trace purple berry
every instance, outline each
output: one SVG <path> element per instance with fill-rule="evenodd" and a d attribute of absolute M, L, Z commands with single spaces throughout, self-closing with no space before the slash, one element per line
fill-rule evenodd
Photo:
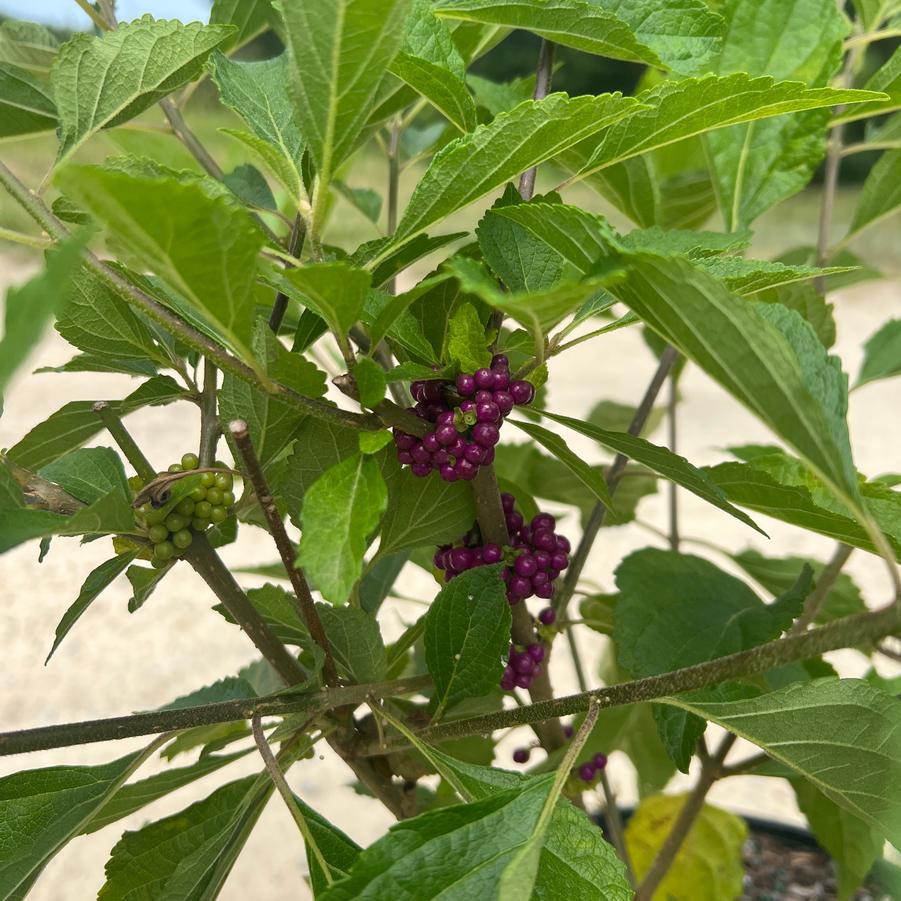
<path fill-rule="evenodd" d="M 440 445 L 436 433 L 433 432 L 423 437 L 422 442 L 422 446 L 432 455 L 440 449 Z"/>
<path fill-rule="evenodd" d="M 563 731 L 566 738 L 571 739 L 574 734 L 574 727 L 570 724 L 565 724 L 563 727 Z"/>
<path fill-rule="evenodd" d="M 453 424 L 455 415 L 453 410 L 444 410 L 436 417 L 436 425 Z"/>
<path fill-rule="evenodd" d="M 605 769 L 607 765 L 608 759 L 606 755 L 602 753 L 598 753 L 591 759 L 596 771 L 599 771 Z"/>
<path fill-rule="evenodd" d="M 501 494 L 502 507 L 506 513 L 510 513 L 514 511 L 515 507 L 515 499 L 512 494 L 505 492 Z"/>
<path fill-rule="evenodd" d="M 491 391 L 482 389 L 476 392 L 473 400 L 476 404 L 481 403 L 493 402 L 494 395 Z"/>
<path fill-rule="evenodd" d="M 540 585 L 534 586 L 534 592 L 537 597 L 547 600 L 553 596 L 554 590 L 554 586 L 552 580 Z"/>
<path fill-rule="evenodd" d="M 508 584 L 513 575 L 509 568 L 504 568 L 501 573 L 502 580 Z"/>
<path fill-rule="evenodd" d="M 407 451 L 399 451 L 397 455 L 398 461 L 402 464 L 408 465 L 414 462 L 412 455 Z"/>
<path fill-rule="evenodd" d="M 514 569 L 517 575 L 522 576 L 527 578 L 533 575 L 537 571 L 538 566 L 534 558 L 529 553 L 518 556 L 514 562 Z"/>
<path fill-rule="evenodd" d="M 483 460 L 483 464 L 487 466 L 492 464 L 495 459 L 495 451 L 494 446 L 486 449 L 485 455 Z"/>
<path fill-rule="evenodd" d="M 425 477 L 429 475 L 432 470 L 431 465 L 426 463 L 419 463 L 417 462 L 412 464 L 411 470 L 414 475 L 418 477 Z"/>
<path fill-rule="evenodd" d="M 492 389 L 495 392 L 502 391 L 506 391 L 510 383 L 509 375 L 507 371 L 499 371 L 494 374 Z"/>
<path fill-rule="evenodd" d="M 530 577 L 533 585 L 537 592 L 538 587 L 546 584 L 550 581 L 546 572 L 539 570 Z"/>
<path fill-rule="evenodd" d="M 472 374 L 461 374 L 456 377 L 455 383 L 457 391 L 462 397 L 467 397 L 473 394 L 476 389 L 476 382 Z"/>
<path fill-rule="evenodd" d="M 415 436 L 402 432 L 395 433 L 395 444 L 399 451 L 408 451 L 419 442 Z"/>
<path fill-rule="evenodd" d="M 452 445 L 457 441 L 459 434 L 454 426 L 450 422 L 439 426 L 435 433 L 436 441 L 447 448 Z"/>
<path fill-rule="evenodd" d="M 450 551 L 449 558 L 450 567 L 455 571 L 460 572 L 464 571 L 472 567 L 474 560 L 474 556 L 471 549 L 463 547 L 455 547 Z"/>
<path fill-rule="evenodd" d="M 478 389 L 488 390 L 494 385 L 494 374 L 489 368 L 479 368 L 473 375 L 475 383 Z"/>
<path fill-rule="evenodd" d="M 546 572 L 550 581 L 553 582 L 559 577 L 560 573 L 557 569 L 549 568 Z"/>
<path fill-rule="evenodd" d="M 492 402 L 485 402 L 476 404 L 476 414 L 478 422 L 491 423 L 497 423 L 501 418 L 500 410 L 496 403 Z"/>
<path fill-rule="evenodd" d="M 509 590 L 515 595 L 524 599 L 532 595 L 532 582 L 527 578 L 520 576 L 514 575 L 509 582 Z"/>
<path fill-rule="evenodd" d="M 518 532 L 522 527 L 524 521 L 522 515 L 517 511 L 513 510 L 512 512 L 508 512 L 506 516 L 506 521 L 509 532 Z"/>
<path fill-rule="evenodd" d="M 510 663 L 514 670 L 518 674 L 522 673 L 531 674 L 534 670 L 536 661 L 526 652 L 518 653 L 510 654 Z"/>
<path fill-rule="evenodd" d="M 464 452 L 464 458 L 470 462 L 477 465 L 485 461 L 486 449 L 476 444 L 468 444 Z"/>
<path fill-rule="evenodd" d="M 544 550 L 535 550 L 533 555 L 540 569 L 544 570 L 551 566 L 552 554 Z"/>
<path fill-rule="evenodd" d="M 571 550 L 571 543 L 566 537 L 561 535 L 556 535 L 556 546 L 557 550 L 561 551 L 568 554 Z"/>
<path fill-rule="evenodd" d="M 495 425 L 488 423 L 480 422 L 473 427 L 471 435 L 474 442 L 486 448 L 491 448 L 498 443 L 500 436 L 499 429 Z"/>
<path fill-rule="evenodd" d="M 411 449 L 410 453 L 415 463 L 422 464 L 427 464 L 431 463 L 431 453 L 421 442 Z"/>
<path fill-rule="evenodd" d="M 568 556 L 564 553 L 559 551 L 552 555 L 552 559 L 551 564 L 553 568 L 558 571 L 565 570 L 569 564 Z"/>
<path fill-rule="evenodd" d="M 439 464 L 439 472 L 442 479 L 447 482 L 455 482 L 458 478 L 458 477 L 455 467 L 447 463 Z"/>
<path fill-rule="evenodd" d="M 508 581 L 508 586 L 506 592 L 506 597 L 508 602 L 512 607 L 524 600 L 524 597 L 513 592 L 509 585 L 509 580 L 505 580 Z"/>
<path fill-rule="evenodd" d="M 511 412 L 514 406 L 514 400 L 512 395 L 506 390 L 496 390 L 493 395 L 493 401 L 498 407 L 503 417 Z"/>
<path fill-rule="evenodd" d="M 538 617 L 539 621 L 544 625 L 548 626 L 553 625 L 556 620 L 556 613 L 552 607 L 548 607 L 540 610 Z"/>
<path fill-rule="evenodd" d="M 539 550 L 544 550 L 553 553 L 556 549 L 556 539 L 554 533 L 545 529 L 533 530 L 531 537 L 531 542 L 534 547 Z"/>
<path fill-rule="evenodd" d="M 518 764 L 524 764 L 528 762 L 530 755 L 530 750 L 527 748 L 519 748 L 514 751 L 512 757 L 513 761 Z"/>
<path fill-rule="evenodd" d="M 478 471 L 478 466 L 472 463 L 465 458 L 458 459 L 455 465 L 455 470 L 458 477 L 465 481 L 470 481 L 474 479 Z"/>
<path fill-rule="evenodd" d="M 593 782 L 595 775 L 595 768 L 592 762 L 581 764 L 577 771 L 580 778 L 587 783 Z"/>
<path fill-rule="evenodd" d="M 535 394 L 535 390 L 532 384 L 524 380 L 516 380 L 511 383 L 509 390 L 513 398 L 516 405 L 527 405 L 533 401 Z"/>
<path fill-rule="evenodd" d="M 456 459 L 460 459 L 464 456 L 467 445 L 467 441 L 463 437 L 458 434 L 458 435 L 453 444 L 447 447 L 447 452 Z"/>
<path fill-rule="evenodd" d="M 436 551 L 433 557 L 433 565 L 437 568 L 442 570 L 446 568 L 446 560 L 447 548 L 443 547 L 439 547 Z"/>
<path fill-rule="evenodd" d="M 541 663 L 545 657 L 545 648 L 543 644 L 537 643 L 529 645 L 526 649 L 527 654 L 537 663 Z"/>
<path fill-rule="evenodd" d="M 505 669 L 500 682 L 502 689 L 506 691 L 512 691 L 516 686 L 516 675 L 511 667 L 508 665 Z"/>
<path fill-rule="evenodd" d="M 541 529 L 553 531 L 556 525 L 556 520 L 551 514 L 545 513 L 538 513 L 531 521 L 531 527 L 535 530 L 541 530 Z"/>
<path fill-rule="evenodd" d="M 435 380 L 425 381 L 423 392 L 425 400 L 433 404 L 440 404 L 443 400 L 443 382 Z"/>
<path fill-rule="evenodd" d="M 514 680 L 516 687 L 524 689 L 528 689 L 530 686 L 533 678 L 531 674 L 520 673 L 515 675 Z"/>
<path fill-rule="evenodd" d="M 449 455 L 444 448 L 439 447 L 437 451 L 433 453 L 432 460 L 434 466 L 439 467 L 446 465 L 449 461 Z"/>
<path fill-rule="evenodd" d="M 506 355 L 502 354 L 496 354 L 492 357 L 491 368 L 496 371 L 509 369 L 509 361 Z"/>
<path fill-rule="evenodd" d="M 490 543 L 484 546 L 482 550 L 482 555 L 484 563 L 489 565 L 499 563 L 503 558 L 503 550 L 498 544 Z"/>
<path fill-rule="evenodd" d="M 425 384 L 423 381 L 412 381 L 410 388 L 411 394 L 414 400 L 418 402 L 425 400 L 425 396 L 424 392 Z"/>

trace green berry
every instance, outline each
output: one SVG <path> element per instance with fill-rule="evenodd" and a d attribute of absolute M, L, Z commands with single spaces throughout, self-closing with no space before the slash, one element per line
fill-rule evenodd
<path fill-rule="evenodd" d="M 183 529 L 188 525 L 188 520 L 184 517 L 176 513 L 172 513 L 165 519 L 164 524 L 168 530 L 173 533 Z"/>
<path fill-rule="evenodd" d="M 175 554 L 176 550 L 174 544 L 168 540 L 154 544 L 154 555 L 157 560 L 164 561 L 170 560 Z"/>
<path fill-rule="evenodd" d="M 184 529 L 175 533 L 172 537 L 172 541 L 176 547 L 183 550 L 189 547 L 193 540 L 193 535 L 188 529 Z"/>
<path fill-rule="evenodd" d="M 200 502 L 206 499 L 206 488 L 199 486 L 189 493 L 188 497 L 190 497 L 195 503 Z"/>
<path fill-rule="evenodd" d="M 164 560 L 153 557 L 151 560 L 151 566 L 156 569 L 164 569 L 168 564 L 168 560 Z"/>
<path fill-rule="evenodd" d="M 139 491 L 143 488 L 144 484 L 143 480 L 140 476 L 136 475 L 128 478 L 128 484 L 131 489 L 135 492 Z"/>
<path fill-rule="evenodd" d="M 220 460 L 216 460 L 213 465 L 214 468 L 219 469 L 228 469 L 230 468 L 228 464 Z"/>
<path fill-rule="evenodd" d="M 214 524 L 218 524 L 222 522 L 227 518 L 228 514 L 224 506 L 214 506 L 211 512 L 210 519 Z"/>
<path fill-rule="evenodd" d="M 150 505 L 146 505 L 151 509 L 145 514 L 145 518 L 149 526 L 157 525 L 161 523 L 165 520 L 167 514 L 166 513 L 165 508 L 155 508 Z"/>
<path fill-rule="evenodd" d="M 209 501 L 204 500 L 196 504 L 193 512 L 195 517 L 205 519 L 209 519 L 212 506 Z"/>
<path fill-rule="evenodd" d="M 197 455 L 192 453 L 187 453 L 181 457 L 181 465 L 184 470 L 190 470 L 197 469 L 199 465 L 199 459 Z"/>
<path fill-rule="evenodd" d="M 210 488 L 207 493 L 207 501 L 214 506 L 221 506 L 223 503 L 223 491 L 218 488 Z"/>
<path fill-rule="evenodd" d="M 215 473 L 209 472 L 205 472 L 200 475 L 200 485 L 207 489 L 214 487 L 215 483 Z"/>
<path fill-rule="evenodd" d="M 232 489 L 233 485 L 233 477 L 231 473 L 217 473 L 215 477 L 215 487 L 223 491 Z"/>
<path fill-rule="evenodd" d="M 176 464 L 169 465 L 168 470 L 169 473 L 179 473 L 184 471 L 184 467 L 180 464 Z"/>
<path fill-rule="evenodd" d="M 196 503 L 188 497 L 184 499 L 177 505 L 175 509 L 178 514 L 188 519 L 192 517 Z"/>
<path fill-rule="evenodd" d="M 153 525 L 148 532 L 148 536 L 153 543 L 156 544 L 166 541 L 169 535 L 169 530 L 163 525 Z"/>
<path fill-rule="evenodd" d="M 206 518 L 195 517 L 191 523 L 191 528 L 198 532 L 204 532 L 210 525 L 210 520 Z"/>
<path fill-rule="evenodd" d="M 235 503 L 235 496 L 233 492 L 229 490 L 223 492 L 223 505 L 227 508 L 232 507 Z"/>

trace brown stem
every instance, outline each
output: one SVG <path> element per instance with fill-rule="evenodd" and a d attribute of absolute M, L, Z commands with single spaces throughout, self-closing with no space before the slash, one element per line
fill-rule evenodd
<path fill-rule="evenodd" d="M 297 660 L 277 637 L 249 600 L 230 572 L 210 545 L 204 535 L 196 535 L 190 547 L 183 552 L 184 557 L 207 584 L 225 608 L 287 685 L 296 685 L 306 681 L 306 674 Z"/>
<path fill-rule="evenodd" d="M 302 250 L 306 234 L 306 223 L 302 216 L 298 213 L 295 218 L 289 238 L 288 245 L 288 251 L 292 257 L 298 258 Z M 268 321 L 269 327 L 274 334 L 278 335 L 288 304 L 288 298 L 286 294 L 280 291 L 276 296 Z M 290 269 L 290 264 L 286 262 L 285 267 Z"/>
<path fill-rule="evenodd" d="M 839 543 L 832 557 L 824 568 L 818 579 L 815 587 L 806 600 L 801 614 L 790 629 L 788 634 L 797 634 L 803 632 L 816 620 L 828 598 L 845 564 L 853 551 L 853 547 L 843 543 Z"/>
<path fill-rule="evenodd" d="M 299 615 L 306 625 L 311 635 L 324 653 L 323 675 L 326 685 L 332 686 L 338 684 L 338 676 L 331 648 L 307 582 L 301 569 L 295 565 L 296 551 L 288 535 L 251 440 L 246 422 L 237 420 L 230 423 L 229 430 L 244 463 L 244 470 L 249 478 L 264 514 L 284 567 L 294 590 Z"/>
<path fill-rule="evenodd" d="M 677 453 L 677 417 L 678 397 L 677 380 L 674 372 L 671 372 L 668 380 L 669 392 L 667 407 L 668 431 L 668 442 L 669 448 L 673 453 Z M 669 541 L 671 550 L 678 552 L 680 544 L 678 504 L 678 485 L 671 480 L 668 485 L 669 499 Z"/>
<path fill-rule="evenodd" d="M 146 483 L 151 482 L 157 477 L 157 473 L 125 427 L 121 420 L 106 401 L 98 401 L 93 406 L 93 410 L 97 413 L 107 430 L 139 477 Z"/>
<path fill-rule="evenodd" d="M 536 81 L 532 99 L 537 100 L 545 98 L 549 93 L 551 85 L 555 52 L 555 44 L 547 40 L 542 39 L 539 51 L 539 56 L 536 73 Z M 528 201 L 533 197 L 537 171 L 537 167 L 532 167 L 521 175 L 519 186 L 519 192 L 524 201 Z"/>
<path fill-rule="evenodd" d="M 580 541 L 568 567 L 562 588 L 556 595 L 553 602 L 558 618 L 565 619 L 566 609 L 579 581 L 593 543 L 605 520 L 607 508 L 599 502 L 593 509 Z M 670 345 L 661 356 L 657 368 L 628 429 L 630 435 L 639 436 L 653 408 L 654 403 L 678 356 L 678 352 Z M 608 471 L 606 481 L 609 493 L 613 497 L 624 472 L 629 459 L 626 455 L 621 453 L 616 455 Z"/>
<path fill-rule="evenodd" d="M 876 650 L 881 654 L 894 661 L 901 663 L 901 652 L 896 651 L 888 646 L 888 645 L 884 643 L 877 646 Z"/>
<path fill-rule="evenodd" d="M 218 370 L 213 362 L 205 357 L 204 362 L 204 379 L 200 402 L 201 419 L 199 453 L 199 466 L 203 468 L 211 467 L 215 461 L 218 443 L 221 432 L 217 409 L 217 382 Z"/>
<path fill-rule="evenodd" d="M 166 97 L 158 103 L 171 126 L 174 133 L 190 152 L 205 171 L 214 179 L 222 181 L 224 177 L 223 171 L 189 127 L 176 104 L 171 97 Z"/>
<path fill-rule="evenodd" d="M 706 796 L 712 786 L 721 774 L 722 766 L 726 756 L 736 741 L 736 736 L 728 733 L 723 739 L 717 751 L 703 766 L 698 781 L 686 799 L 672 828 L 660 848 L 655 858 L 637 890 L 634 901 L 651 901 L 655 891 L 668 872 L 675 858 L 703 807 Z"/>

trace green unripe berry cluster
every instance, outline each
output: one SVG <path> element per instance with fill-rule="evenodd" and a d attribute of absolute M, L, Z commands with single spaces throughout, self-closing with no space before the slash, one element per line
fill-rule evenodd
<path fill-rule="evenodd" d="M 151 563 L 160 569 L 192 545 L 194 534 L 205 532 L 209 527 L 223 522 L 229 516 L 229 510 L 235 503 L 232 473 L 225 471 L 199 473 L 199 485 L 173 507 L 169 504 L 157 509 L 148 501 L 135 510 L 135 522 L 152 544 Z M 189 453 L 183 456 L 180 462 L 169 466 L 168 473 L 189 472 L 200 467 L 197 454 Z M 136 493 L 142 490 L 144 482 L 138 475 L 129 478 L 129 485 Z M 228 470 L 227 464 L 218 461 L 213 465 L 217 469 Z"/>

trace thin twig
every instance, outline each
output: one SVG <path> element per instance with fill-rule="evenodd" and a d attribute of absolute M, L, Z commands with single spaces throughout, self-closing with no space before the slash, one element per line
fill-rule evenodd
<path fill-rule="evenodd" d="M 157 478 L 157 473 L 114 411 L 106 401 L 98 401 L 93 406 L 93 411 L 97 413 L 107 430 L 139 477 L 147 484 Z"/>
<path fill-rule="evenodd" d="M 722 766 L 726 756 L 736 741 L 736 736 L 730 733 L 725 736 L 716 752 L 702 768 L 698 781 L 686 799 L 674 823 L 637 890 L 634 901 L 649 901 L 674 862 L 676 856 L 703 807 L 706 796 L 712 786 L 721 774 Z"/>
<path fill-rule="evenodd" d="M 668 380 L 669 392 L 667 407 L 668 431 L 668 442 L 669 448 L 673 453 L 677 453 L 677 425 L 678 391 L 676 374 L 674 370 L 670 375 Z M 668 484 L 669 498 L 669 542 L 671 550 L 678 552 L 680 544 L 679 517 L 678 508 L 678 485 L 671 480 Z"/>
<path fill-rule="evenodd" d="M 815 588 L 806 599 L 801 614 L 790 629 L 788 634 L 797 634 L 803 632 L 816 620 L 823 608 L 844 566 L 854 550 L 852 546 L 843 543 L 839 543 L 832 557 L 825 566 L 817 580 Z"/>
<path fill-rule="evenodd" d="M 306 222 L 299 212 L 295 218 L 290 234 L 287 248 L 290 255 L 295 258 L 300 258 L 306 234 Z M 269 327 L 274 334 L 278 334 L 288 306 L 288 297 L 285 293 L 280 291 L 276 296 L 269 318 Z M 291 263 L 285 260 L 285 269 L 293 267 Z"/>
<path fill-rule="evenodd" d="M 559 618 L 565 617 L 566 609 L 580 578 L 594 541 L 606 517 L 607 507 L 598 502 L 593 509 L 580 541 L 572 558 L 561 589 L 554 598 L 553 605 Z M 667 347 L 661 356 L 656 370 L 629 427 L 628 434 L 638 437 L 644 427 L 659 393 L 669 374 L 678 356 L 678 352 L 672 347 Z M 629 459 L 625 454 L 617 454 L 608 471 L 606 481 L 609 493 L 613 497 Z"/>
<path fill-rule="evenodd" d="M 173 132 L 185 146 L 205 171 L 214 179 L 222 181 L 224 177 L 224 172 L 212 157 L 187 124 L 180 110 L 171 97 L 166 97 L 158 103 L 171 126 Z"/>
<path fill-rule="evenodd" d="M 296 566 L 296 550 L 288 535 L 283 521 L 273 497 L 258 457 L 254 449 L 246 422 L 237 420 L 230 423 L 229 430 L 244 463 L 244 471 L 248 475 L 287 574 L 293 588 L 299 614 L 314 640 L 324 652 L 323 674 L 326 684 L 332 686 L 338 684 L 338 675 L 331 648 L 306 579 L 301 569 Z"/>
<path fill-rule="evenodd" d="M 901 663 L 901 652 L 896 651 L 884 643 L 877 645 L 876 650 L 881 654 L 894 661 Z"/>
<path fill-rule="evenodd" d="M 617 801 L 608 777 L 606 768 L 602 768 L 600 772 L 600 782 L 605 801 L 604 817 L 613 845 L 625 867 L 628 880 L 634 890 L 636 883 L 634 872 L 625 839 L 625 834 L 621 814 L 617 805 Z"/>
<path fill-rule="evenodd" d="M 750 756 L 736 763 L 731 766 L 722 768 L 720 778 L 724 778 L 751 773 L 758 767 L 772 758 L 767 754 L 763 752 Z"/>
<path fill-rule="evenodd" d="M 78 6 L 87 14 L 98 29 L 103 32 L 109 30 L 110 26 L 98 10 L 95 10 L 89 0 L 75 0 Z"/>
<path fill-rule="evenodd" d="M 565 629 L 570 651 L 571 658 L 576 676 L 580 691 L 586 691 L 588 688 L 587 682 L 578 648 L 572 628 L 573 622 L 562 624 Z"/>
<path fill-rule="evenodd" d="M 276 788 L 283 799 L 308 848 L 314 856 L 329 886 L 334 880 L 331 870 L 311 831 L 280 766 L 273 755 L 263 730 L 260 712 L 255 712 L 251 721 L 253 736 L 266 768 Z"/>
<path fill-rule="evenodd" d="M 204 358 L 204 379 L 200 402 L 201 424 L 200 428 L 199 467 L 211 467 L 215 461 L 218 443 L 221 433 L 221 427 L 218 416 L 217 405 L 217 381 L 218 371 L 215 365 L 211 360 Z"/>
<path fill-rule="evenodd" d="M 552 78 L 555 52 L 555 44 L 543 38 L 540 45 L 538 62 L 536 72 L 536 81 L 533 96 L 534 101 L 544 99 L 550 91 Z M 519 192 L 523 200 L 528 201 L 533 197 L 537 171 L 537 166 L 527 170 L 521 175 L 519 185 Z"/>

